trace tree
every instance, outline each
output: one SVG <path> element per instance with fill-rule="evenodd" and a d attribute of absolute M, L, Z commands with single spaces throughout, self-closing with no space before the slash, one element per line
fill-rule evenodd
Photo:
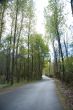
<path fill-rule="evenodd" d="M 16 5 L 15 16 L 15 20 L 14 29 L 13 42 L 13 46 L 12 59 L 12 66 L 11 79 L 11 84 L 13 84 L 13 77 L 14 71 L 15 59 L 15 50 L 16 38 L 17 25 L 17 21 L 18 11 L 18 0 L 16 0 Z"/>
<path fill-rule="evenodd" d="M 71 5 L 72 13 L 73 15 L 73 0 L 71 0 Z"/>
<path fill-rule="evenodd" d="M 47 8 L 47 12 L 46 19 L 47 20 L 46 23 L 47 31 L 51 34 L 49 34 L 51 37 L 52 41 L 54 40 L 52 39 L 57 40 L 58 44 L 59 52 L 59 56 L 61 56 L 62 65 L 63 79 L 64 77 L 64 69 L 65 71 L 64 66 L 64 60 L 62 48 L 61 42 L 60 38 L 62 29 L 60 28 L 63 27 L 63 23 L 64 19 L 63 14 L 62 15 L 63 8 L 60 2 L 61 1 L 55 0 L 49 0 L 49 4 Z M 55 59 L 57 58 L 56 56 Z"/>
<path fill-rule="evenodd" d="M 27 22 L 26 27 L 27 31 L 28 43 L 28 76 L 27 77 L 29 81 L 30 73 L 29 67 L 30 69 L 29 65 L 29 61 L 30 59 L 29 56 L 30 58 L 29 53 L 29 45 L 30 47 L 29 41 L 32 31 L 32 27 L 33 23 L 34 13 L 33 0 L 28 0 L 27 4 L 26 13 L 26 17 L 27 19 L 26 24 Z"/>
<path fill-rule="evenodd" d="M 4 25 L 4 15 L 6 10 L 7 4 L 7 0 L 3 1 L 2 1 L 0 5 L 0 43 L 1 45 L 1 40 L 3 31 Z"/>
<path fill-rule="evenodd" d="M 47 46 L 42 38 L 43 37 L 39 34 L 32 34 L 34 35 L 30 36 L 30 50 L 32 57 L 32 75 L 34 79 L 41 79 L 42 75 L 42 73 L 44 66 L 44 59 L 46 58 L 46 54 L 47 54 L 49 50 L 48 51 L 48 46 Z"/>

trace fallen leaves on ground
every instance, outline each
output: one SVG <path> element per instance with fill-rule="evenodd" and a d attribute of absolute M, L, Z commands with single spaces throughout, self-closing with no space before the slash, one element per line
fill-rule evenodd
<path fill-rule="evenodd" d="M 64 103 L 63 101 L 65 108 L 64 106 L 65 110 L 67 108 L 69 110 L 73 110 L 73 86 L 71 86 L 67 84 L 65 84 L 65 83 L 58 80 L 56 80 L 56 84 L 61 97 L 63 97 L 64 101 L 63 99 Z"/>

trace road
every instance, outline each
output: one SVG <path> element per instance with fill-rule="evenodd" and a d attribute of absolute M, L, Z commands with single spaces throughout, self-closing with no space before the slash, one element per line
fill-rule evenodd
<path fill-rule="evenodd" d="M 34 83 L 28 84 L 27 84 L 12 91 L 7 93 L 0 94 L 0 110 L 63 110 L 63 108 L 56 93 L 56 88 L 54 82 L 54 80 L 46 77 L 47 76 L 43 76 L 43 79 L 40 81 Z"/>

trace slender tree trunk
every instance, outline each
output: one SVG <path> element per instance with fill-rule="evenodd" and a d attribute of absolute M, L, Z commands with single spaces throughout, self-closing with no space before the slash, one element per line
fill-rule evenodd
<path fill-rule="evenodd" d="M 58 67 L 57 56 L 54 44 L 54 40 L 53 42 L 53 46 L 54 56 L 54 72 L 57 76 L 58 72 Z"/>
<path fill-rule="evenodd" d="M 41 61 L 40 56 L 40 52 L 38 50 L 38 60 L 39 64 L 38 62 L 39 66 L 39 70 L 38 77 L 36 78 L 40 79 L 41 77 Z"/>
<path fill-rule="evenodd" d="M 68 57 L 68 49 L 65 41 L 64 39 L 64 43 L 66 54 L 67 59 Z"/>
<path fill-rule="evenodd" d="M 9 65 L 10 70 L 9 68 L 10 71 L 9 76 L 9 81 L 11 81 L 11 76 L 12 72 L 11 74 L 12 68 L 12 56 L 11 49 L 12 51 L 11 45 L 12 47 L 12 42 L 13 38 L 12 40 L 13 33 L 12 28 L 13 30 L 13 23 L 14 19 L 12 19 L 11 28 L 11 32 L 10 41 L 9 54 L 9 62 L 10 60 Z"/>
<path fill-rule="evenodd" d="M 16 72 L 17 76 L 16 74 L 17 78 L 17 82 L 19 82 L 19 76 L 18 73 L 19 75 L 18 70 L 18 62 L 17 58 L 18 52 L 19 43 L 21 34 L 23 22 L 23 11 L 22 13 L 21 24 L 19 33 L 17 41 L 16 52 Z"/>
<path fill-rule="evenodd" d="M 23 64 L 24 68 L 23 75 L 24 79 L 24 81 L 26 76 L 25 71 L 25 57 L 24 59 L 24 66 Z"/>
<path fill-rule="evenodd" d="M 1 14 L 0 15 L 1 15 L 0 19 L 1 17 L 0 23 L 1 21 L 0 26 L 0 44 L 1 42 L 2 35 L 4 23 L 4 15 L 6 7 L 5 3 L 4 2 L 1 6 Z"/>
<path fill-rule="evenodd" d="M 62 79 L 64 81 L 65 76 L 65 72 L 64 61 L 62 49 L 60 39 L 58 29 L 57 31 L 57 37 L 59 49 L 59 53 L 61 54 L 62 66 L 62 73 L 63 71 L 62 77 L 63 75 Z"/>
<path fill-rule="evenodd" d="M 14 34 L 13 43 L 13 47 L 12 60 L 12 67 L 11 80 L 11 84 L 13 84 L 14 71 L 15 61 L 15 50 L 16 38 L 17 25 L 17 21 L 18 9 L 18 0 L 16 2 L 16 14 L 15 23 Z"/>
<path fill-rule="evenodd" d="M 8 44 L 9 42 L 7 50 L 7 55 L 6 62 L 7 70 L 6 77 L 7 83 L 9 83 L 11 79 L 11 66 L 12 62 L 11 55 L 11 51 L 12 39 L 12 32 L 13 24 L 13 20 L 12 18 L 11 29 L 11 33 L 10 38 Z"/>
<path fill-rule="evenodd" d="M 30 58 L 29 53 L 30 55 L 29 51 L 30 53 L 29 48 L 30 50 L 29 45 L 30 47 L 29 43 L 30 33 L 30 20 L 29 18 L 29 22 L 28 33 L 28 69 L 27 78 L 29 81 L 30 77 L 30 73 L 29 66 L 30 59 L 29 56 Z"/>
<path fill-rule="evenodd" d="M 33 63 L 33 46 L 32 49 L 32 79 L 33 77 L 33 71 L 34 73 L 33 66 L 34 66 Z"/>
<path fill-rule="evenodd" d="M 9 55 L 9 48 L 7 48 L 7 52 L 6 65 L 6 71 L 7 69 L 6 74 L 6 78 L 8 84 L 9 82 L 10 77 L 9 76 L 10 70 L 9 65 L 10 67 Z"/>

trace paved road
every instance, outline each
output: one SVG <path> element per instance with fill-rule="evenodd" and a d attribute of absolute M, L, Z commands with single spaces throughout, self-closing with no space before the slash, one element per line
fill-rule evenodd
<path fill-rule="evenodd" d="M 51 79 L 49 79 L 46 77 L 44 75 L 42 81 L 36 82 L 37 83 L 28 84 L 17 89 L 12 91 L 12 92 L 5 93 L 0 95 L 0 110 L 63 110 L 62 105 L 61 105 L 57 95 L 56 94 L 55 85 L 53 80 Z"/>

